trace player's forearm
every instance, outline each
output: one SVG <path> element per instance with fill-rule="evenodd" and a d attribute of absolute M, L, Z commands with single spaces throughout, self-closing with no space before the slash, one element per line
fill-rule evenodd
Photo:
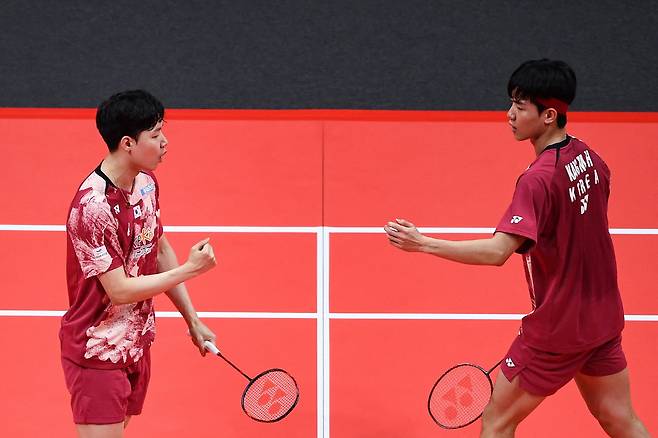
<path fill-rule="evenodd" d="M 165 293 L 184 318 L 188 326 L 198 321 L 198 317 L 185 286 L 184 284 L 179 284 Z"/>
<path fill-rule="evenodd" d="M 198 321 L 198 317 L 192 303 L 184 283 L 178 283 L 165 293 L 187 322 L 188 326 Z M 169 271 L 178 267 L 179 265 L 177 258 L 173 249 L 164 236 L 159 246 L 158 259 L 158 268 L 159 272 Z"/>
<path fill-rule="evenodd" d="M 459 241 L 453 241 L 433 238 L 424 236 L 423 243 L 420 251 L 430 254 L 449 260 L 466 264 L 481 265 L 489 265 L 500 266 L 505 263 L 510 254 L 509 252 L 502 249 L 490 239 L 483 239 Z"/>
<path fill-rule="evenodd" d="M 122 272 L 119 274 L 123 277 L 114 276 L 108 279 L 105 275 L 101 280 L 105 290 L 113 304 L 123 304 L 139 302 L 167 291 L 179 284 L 194 277 L 199 274 L 190 265 L 185 264 L 171 270 L 151 275 L 147 275 L 135 277 L 128 277 Z"/>

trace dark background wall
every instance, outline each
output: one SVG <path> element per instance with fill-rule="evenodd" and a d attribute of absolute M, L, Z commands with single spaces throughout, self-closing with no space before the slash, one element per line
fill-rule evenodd
<path fill-rule="evenodd" d="M 143 87 L 160 97 L 168 107 L 184 108 L 299 108 L 459 110 L 495 110 L 507 107 L 506 83 L 510 73 L 525 59 L 544 57 L 561 58 L 573 65 L 580 84 L 573 110 L 590 111 L 658 111 L 658 7 L 655 0 L 545 1 L 350 0 L 158 1 L 3 1 L 0 10 L 0 107 L 95 107 L 100 100 L 119 89 Z"/>

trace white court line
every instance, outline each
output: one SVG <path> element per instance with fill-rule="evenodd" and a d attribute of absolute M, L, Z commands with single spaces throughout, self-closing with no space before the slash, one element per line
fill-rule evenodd
<path fill-rule="evenodd" d="M 301 226 L 297 227 L 258 226 L 164 226 L 164 231 L 170 232 L 187 233 L 200 232 L 223 233 L 318 233 L 322 227 L 305 227 Z M 19 224 L 0 224 L 0 231 L 65 231 L 65 225 L 41 225 Z"/>
<path fill-rule="evenodd" d="M 324 329 L 328 330 L 327 324 L 329 319 L 340 320 L 477 320 L 486 321 L 509 320 L 519 320 L 526 314 L 456 313 L 354 313 L 332 312 L 307 313 L 303 312 L 223 312 L 201 311 L 196 313 L 202 318 L 215 319 L 235 318 L 240 319 L 314 319 L 324 320 Z M 17 310 L 0 310 L 0 317 L 60 317 L 66 312 L 62 310 Z M 626 314 L 625 321 L 645 321 L 654 322 L 658 321 L 658 314 Z M 156 317 L 163 318 L 183 318 L 178 311 L 156 311 Z M 326 295 L 323 299 L 323 306 L 328 305 Z M 323 358 L 328 362 L 328 357 Z"/>
<path fill-rule="evenodd" d="M 324 308 L 325 297 L 325 268 L 324 261 L 325 233 L 317 233 L 316 238 L 316 308 L 318 315 L 316 322 L 316 401 L 317 405 L 316 408 L 317 438 L 322 438 L 324 435 L 324 423 L 325 383 L 324 379 L 325 371 L 325 363 L 324 359 L 325 349 L 325 318 L 329 310 Z"/>
<path fill-rule="evenodd" d="M 358 320 L 519 320 L 526 314 L 475 314 L 453 313 L 438 313 L 434 314 L 430 313 L 330 313 L 330 319 Z"/>
<path fill-rule="evenodd" d="M 35 225 L 13 224 L 0 224 L 0 231 L 65 231 L 65 225 Z"/>
<path fill-rule="evenodd" d="M 317 436 L 324 438 L 330 438 L 330 274 L 330 245 L 329 230 L 325 228 L 322 234 L 322 241 L 323 255 L 322 259 L 323 281 L 323 300 L 322 309 L 323 341 L 322 345 L 323 349 L 323 383 L 322 394 L 323 398 L 322 411 L 323 419 L 322 423 L 323 427 L 322 434 Z"/>
<path fill-rule="evenodd" d="M 423 233 L 438 234 L 492 234 L 496 228 L 484 227 L 419 227 L 418 230 Z M 383 233 L 383 226 L 381 227 L 324 227 L 329 233 L 342 234 L 370 234 Z M 610 234 L 617 235 L 658 235 L 658 228 L 609 228 Z"/>
<path fill-rule="evenodd" d="M 225 318 L 248 319 L 317 319 L 318 315 L 315 313 L 291 312 L 222 312 L 200 311 L 196 313 L 200 318 L 217 319 Z M 66 312 L 63 310 L 59 311 L 47 310 L 0 310 L 0 317 L 4 316 L 13 317 L 60 317 Z M 181 314 L 176 311 L 155 311 L 156 318 L 182 318 Z"/>
<path fill-rule="evenodd" d="M 222 233 L 319 233 L 322 227 L 302 227 L 304 226 L 294 227 L 260 226 L 164 226 L 164 231 L 169 232 L 199 232 Z"/>
<path fill-rule="evenodd" d="M 201 318 L 208 318 L 210 319 L 217 318 L 260 319 L 258 318 L 267 319 L 317 319 L 318 315 L 316 313 L 292 312 L 222 312 L 200 311 L 196 314 Z M 176 311 L 156 311 L 156 317 L 175 318 L 181 317 L 180 313 Z"/>
<path fill-rule="evenodd" d="M 208 232 L 217 233 L 319 233 L 323 230 L 330 234 L 369 234 L 384 233 L 383 227 L 319 227 L 307 226 L 289 227 L 267 226 L 164 226 L 164 231 L 178 233 Z M 496 229 L 487 227 L 420 227 L 419 232 L 434 234 L 492 234 Z M 0 231 L 44 231 L 48 232 L 59 231 L 65 231 L 65 225 L 41 225 L 19 224 L 0 224 Z M 610 233 L 614 235 L 658 235 L 658 228 L 609 228 Z"/>
<path fill-rule="evenodd" d="M 330 313 L 329 319 L 354 320 L 480 320 L 485 321 L 508 320 L 520 320 L 525 314 L 477 314 L 451 313 L 352 313 Z M 626 321 L 649 321 L 653 322 L 658 321 L 658 315 L 646 314 L 629 314 L 624 317 Z"/>

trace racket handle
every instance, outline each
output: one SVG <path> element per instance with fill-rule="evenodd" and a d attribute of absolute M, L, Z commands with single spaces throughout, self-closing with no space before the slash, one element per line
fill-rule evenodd
<path fill-rule="evenodd" d="M 207 350 L 216 355 L 219 355 L 220 353 L 219 349 L 211 342 L 207 340 L 205 341 L 204 342 L 204 346 L 206 349 Z"/>

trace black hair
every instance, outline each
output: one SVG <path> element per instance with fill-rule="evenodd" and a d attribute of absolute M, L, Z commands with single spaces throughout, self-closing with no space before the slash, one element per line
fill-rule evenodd
<path fill-rule="evenodd" d="M 113 95 L 99 105 L 96 114 L 96 124 L 99 132 L 107 145 L 110 152 L 114 152 L 118 148 L 119 142 L 124 135 L 136 139 L 142 131 L 150 130 L 164 119 L 164 106 L 159 100 L 149 93 L 143 90 L 130 90 L 117 93 Z"/>
<path fill-rule="evenodd" d="M 508 83 L 508 95 L 513 99 L 529 100 L 537 106 L 539 113 L 543 112 L 547 107 L 538 103 L 535 99 L 555 98 L 568 104 L 572 103 L 575 97 L 577 83 L 575 73 L 565 61 L 545 59 L 531 60 L 522 63 L 512 74 Z M 558 113 L 557 124 L 560 129 L 567 125 L 567 115 Z"/>

